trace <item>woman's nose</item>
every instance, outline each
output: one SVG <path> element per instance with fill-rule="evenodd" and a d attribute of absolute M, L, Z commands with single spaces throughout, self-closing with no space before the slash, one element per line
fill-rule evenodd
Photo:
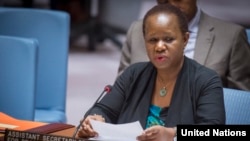
<path fill-rule="evenodd" d="M 161 40 L 159 40 L 156 45 L 156 49 L 155 47 L 156 51 L 161 51 L 166 49 L 166 47 L 165 43 Z"/>

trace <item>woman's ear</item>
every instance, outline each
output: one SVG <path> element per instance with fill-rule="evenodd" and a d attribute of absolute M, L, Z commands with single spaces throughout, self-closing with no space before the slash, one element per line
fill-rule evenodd
<path fill-rule="evenodd" d="M 189 32 L 185 32 L 183 38 L 185 47 L 187 45 L 189 38 L 190 33 Z"/>

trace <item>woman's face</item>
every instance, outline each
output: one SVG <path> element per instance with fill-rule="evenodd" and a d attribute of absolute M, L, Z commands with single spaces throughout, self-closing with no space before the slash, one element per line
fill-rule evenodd
<path fill-rule="evenodd" d="M 146 48 L 150 61 L 154 64 L 156 68 L 161 69 L 168 69 L 172 67 L 179 66 L 180 64 L 183 60 L 183 54 L 184 48 L 186 45 L 189 37 L 189 33 L 182 33 L 176 16 L 172 14 L 167 14 L 159 13 L 161 14 L 156 14 L 149 17 L 147 19 L 145 23 L 145 40 Z"/>

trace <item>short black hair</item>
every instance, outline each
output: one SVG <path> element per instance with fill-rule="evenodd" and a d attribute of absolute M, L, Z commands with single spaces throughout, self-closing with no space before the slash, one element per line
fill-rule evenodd
<path fill-rule="evenodd" d="M 145 35 L 145 23 L 149 16 L 155 15 L 161 13 L 173 14 L 177 17 L 180 29 L 181 29 L 182 33 L 184 33 L 188 32 L 188 22 L 186 17 L 182 11 L 178 8 L 172 5 L 168 4 L 159 4 L 161 5 L 157 5 L 151 8 L 145 15 L 143 19 L 143 35 Z"/>

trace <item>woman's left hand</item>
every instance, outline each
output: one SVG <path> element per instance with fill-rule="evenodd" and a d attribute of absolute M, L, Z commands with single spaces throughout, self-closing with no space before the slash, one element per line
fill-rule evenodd
<path fill-rule="evenodd" d="M 175 132 L 174 128 L 168 128 L 158 125 L 157 125 L 146 129 L 141 135 L 137 136 L 137 140 L 142 141 L 173 141 L 175 136 Z"/>

